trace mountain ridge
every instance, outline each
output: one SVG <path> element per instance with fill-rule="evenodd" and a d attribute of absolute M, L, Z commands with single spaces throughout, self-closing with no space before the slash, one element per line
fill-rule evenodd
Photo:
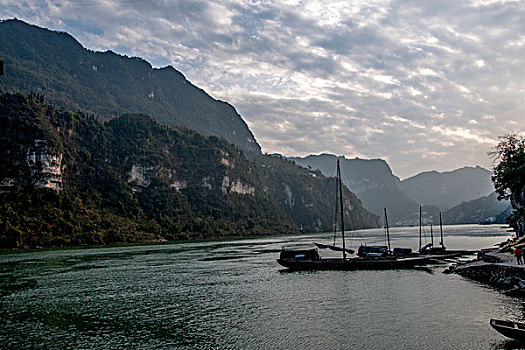
<path fill-rule="evenodd" d="M 329 175 L 335 159 L 341 159 L 342 180 L 362 201 L 364 207 L 379 216 L 383 215 L 383 208 L 387 209 L 390 222 L 392 226 L 400 226 L 417 224 L 419 215 L 419 206 L 423 207 L 429 219 L 438 217 L 440 212 L 487 195 L 494 191 L 491 180 L 491 172 L 479 166 L 466 166 L 450 171 L 441 172 L 433 170 L 420 173 L 403 180 L 393 174 L 392 170 L 386 161 L 379 159 L 348 158 L 327 153 L 323 154 L 289 158 L 299 165 L 313 169 L 319 169 L 324 175 Z M 493 211 L 501 207 L 488 199 L 468 204 L 482 203 L 485 208 L 490 204 L 491 210 L 485 210 L 493 216 Z M 470 222 L 474 223 L 484 221 L 477 216 L 469 214 Z M 449 210 L 448 215 L 451 219 L 451 223 L 458 221 Z"/>
<path fill-rule="evenodd" d="M 260 147 L 246 123 L 231 104 L 211 97 L 202 89 L 189 82 L 182 73 L 170 66 L 155 69 L 143 58 L 122 56 L 111 51 L 99 52 L 86 49 L 70 34 L 39 27 L 15 19 L 0 21 L 0 54 L 4 60 L 6 76 L 0 78 L 0 88 L 5 91 L 15 92 L 19 91 L 26 94 L 33 92 L 45 94 L 47 100 L 56 105 L 97 115 L 107 120 L 124 113 L 142 113 L 153 116 L 167 126 L 186 126 L 206 135 L 219 135 L 243 150 L 256 154 L 262 153 Z"/>
<path fill-rule="evenodd" d="M 442 210 L 446 210 L 465 201 L 471 200 L 489 195 L 494 189 L 491 179 L 492 173 L 488 170 L 479 166 L 465 166 L 454 170 L 441 172 L 435 171 L 429 171 L 423 172 L 401 181 L 399 185 L 404 192 L 422 205 L 433 205 L 437 206 Z"/>
<path fill-rule="evenodd" d="M 398 186 L 399 178 L 395 176 L 387 162 L 381 159 L 373 159 L 349 158 L 323 153 L 325 154 L 307 156 L 303 158 L 295 157 L 288 158 L 302 166 L 320 170 L 324 175 L 329 176 L 336 159 L 340 159 L 342 176 L 343 183 L 362 200 L 364 207 L 377 215 L 382 216 L 384 207 L 388 210 L 389 220 L 392 225 L 400 224 L 404 224 L 407 213 L 417 211 L 418 203 L 413 200 L 404 193 Z"/>

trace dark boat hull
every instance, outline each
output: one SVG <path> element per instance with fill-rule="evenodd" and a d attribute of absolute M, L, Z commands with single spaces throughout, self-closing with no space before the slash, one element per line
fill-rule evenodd
<path fill-rule="evenodd" d="M 491 319 L 490 324 L 494 329 L 503 335 L 510 338 L 523 342 L 525 342 L 525 324 L 521 323 L 503 320 Z"/>
<path fill-rule="evenodd" d="M 439 258 L 443 259 L 460 257 L 463 256 L 473 254 L 475 253 L 475 251 L 463 250 L 448 250 L 438 253 L 432 253 L 428 254 L 424 253 L 420 253 L 419 255 L 427 255 L 431 256 L 435 259 L 439 259 Z"/>
<path fill-rule="evenodd" d="M 340 258 L 336 259 L 301 260 L 295 259 L 278 259 L 277 262 L 284 267 L 294 270 L 308 271 L 313 270 L 376 270 L 399 269 L 415 268 L 416 267 L 425 265 L 429 263 L 434 259 L 430 256 L 424 256 L 425 257 L 397 258 L 388 257 L 384 258 L 363 258 L 359 257 L 355 258 L 351 258 L 344 260 Z"/>

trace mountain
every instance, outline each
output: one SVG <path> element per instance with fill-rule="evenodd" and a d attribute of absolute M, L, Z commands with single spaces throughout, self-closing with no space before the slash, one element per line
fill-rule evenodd
<path fill-rule="evenodd" d="M 340 159 L 342 178 L 344 184 L 361 199 L 364 207 L 376 215 L 383 216 L 384 208 L 387 208 L 390 225 L 396 225 L 407 224 L 407 220 L 406 215 L 418 215 L 419 204 L 404 193 L 399 187 L 399 179 L 393 175 L 392 171 L 388 164 L 383 160 L 379 159 L 348 159 L 329 154 L 322 154 L 320 155 L 312 155 L 302 158 L 294 157 L 288 158 L 297 164 L 307 168 L 318 169 L 326 176 L 333 176 L 335 169 L 336 159 Z"/>
<path fill-rule="evenodd" d="M 112 52 L 96 52 L 86 49 L 70 35 L 66 33 L 53 31 L 27 24 L 19 19 L 0 21 L 0 57 L 5 63 L 5 76 L 0 77 L 0 90 L 14 92 L 45 94 L 47 100 L 55 105 L 96 115 L 106 121 L 124 113 L 143 113 L 154 117 L 162 124 L 170 126 L 185 126 L 206 135 L 216 135 L 224 138 L 241 149 L 256 154 L 260 154 L 260 147 L 244 121 L 231 104 L 213 99 L 206 92 L 190 83 L 181 73 L 170 66 L 158 69 L 154 68 L 143 59 L 119 55 Z"/>
<path fill-rule="evenodd" d="M 463 202 L 444 212 L 443 216 L 443 220 L 448 224 L 481 223 L 505 223 L 505 217 L 509 215 L 512 210 L 509 200 L 498 201 L 496 192 L 494 192 L 489 195 L 469 201 Z"/>
<path fill-rule="evenodd" d="M 421 173 L 400 182 L 399 187 L 409 196 L 422 205 L 432 205 L 437 206 L 442 210 L 446 210 L 463 202 L 486 196 L 492 193 L 494 189 L 491 179 L 492 173 L 488 170 L 478 167 L 464 167 L 453 171 L 445 172 L 430 171 Z"/>
<path fill-rule="evenodd" d="M 485 221 L 500 214 L 507 208 L 508 203 L 498 202 L 492 193 L 494 189 L 491 180 L 491 172 L 480 167 L 466 167 L 449 172 L 440 173 L 436 171 L 422 173 L 402 181 L 392 173 L 391 167 L 382 159 L 348 159 L 329 154 L 322 154 L 303 157 L 289 157 L 298 165 L 312 169 L 319 169 L 324 175 L 329 176 L 333 175 L 335 170 L 334 164 L 336 159 L 340 159 L 343 182 L 349 189 L 357 195 L 366 209 L 379 216 L 383 216 L 383 208 L 387 208 L 389 223 L 393 226 L 402 226 L 418 224 L 419 218 L 419 206 L 423 206 L 423 223 L 435 223 L 439 221 L 439 212 L 451 207 L 444 215 L 446 223 L 477 223 Z"/>
<path fill-rule="evenodd" d="M 256 162 L 249 160 L 235 146 L 216 136 L 205 136 L 187 128 L 174 128 L 161 125 L 155 120 L 142 114 L 126 114 L 103 123 L 92 115 L 57 108 L 45 102 L 42 95 L 1 93 L 0 98 L 0 200 L 0 248 L 105 244 L 125 242 L 297 233 L 300 225 L 307 231 L 330 231 L 333 223 L 333 191 L 325 190 L 335 186 L 335 179 L 297 166 L 292 162 L 278 157 L 260 156 Z M 354 229 L 379 226 L 379 218 L 363 209 L 358 198 L 345 188 L 345 221 Z"/>

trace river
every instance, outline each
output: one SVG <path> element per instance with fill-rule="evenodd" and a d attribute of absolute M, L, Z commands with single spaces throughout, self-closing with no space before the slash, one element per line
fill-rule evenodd
<path fill-rule="evenodd" d="M 521 320 L 525 317 L 522 301 L 456 275 L 443 274 L 446 264 L 419 270 L 287 272 L 276 263 L 281 246 L 293 243 L 321 242 L 330 244 L 332 233 L 224 241 L 97 248 L 47 250 L 27 252 L 3 252 L 0 257 L 0 349 L 351 349 L 505 349 L 513 344 L 489 327 L 491 317 Z M 512 234 L 497 225 L 444 226 L 446 246 L 450 249 L 484 249 L 506 239 Z M 391 234 L 392 245 L 415 248 L 418 244 L 418 228 L 392 228 Z M 349 234 L 347 245 L 384 243 L 384 230 L 358 230 Z M 427 228 L 423 237 L 423 244 L 431 238 Z"/>

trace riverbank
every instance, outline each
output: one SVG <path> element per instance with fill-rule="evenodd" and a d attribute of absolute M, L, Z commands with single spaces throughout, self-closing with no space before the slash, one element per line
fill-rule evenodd
<path fill-rule="evenodd" d="M 501 290 L 508 295 L 525 298 L 525 264 L 518 265 L 515 257 L 511 252 L 496 248 L 478 250 L 478 255 L 476 259 L 463 263 L 454 264 L 444 271 L 444 273 L 455 273 Z"/>

